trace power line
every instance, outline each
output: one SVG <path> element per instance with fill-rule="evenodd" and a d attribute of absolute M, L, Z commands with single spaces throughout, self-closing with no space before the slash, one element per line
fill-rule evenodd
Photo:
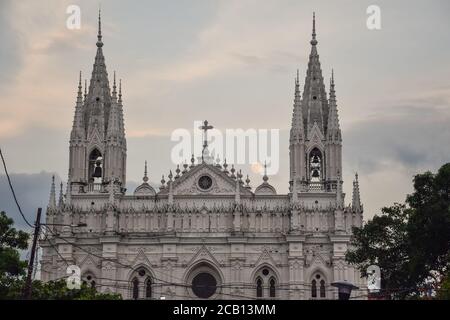
<path fill-rule="evenodd" d="M 16 196 L 11 180 L 9 175 L 4 157 L 0 147 L 0 154 L 4 169 L 8 182 L 9 186 L 11 191 L 16 205 L 21 215 L 25 222 L 30 228 L 34 228 L 34 224 L 33 226 L 27 219 L 23 213 L 19 203 Z"/>

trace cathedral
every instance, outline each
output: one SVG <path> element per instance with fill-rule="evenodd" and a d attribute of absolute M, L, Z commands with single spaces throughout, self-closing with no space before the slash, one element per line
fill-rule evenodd
<path fill-rule="evenodd" d="M 227 164 L 214 161 L 208 152 L 206 140 L 202 156 L 190 158 L 190 163 L 168 169 L 169 173 L 155 189 L 149 182 L 146 165 L 142 183 L 132 192 L 126 192 L 126 163 L 127 151 L 121 82 L 117 82 L 114 74 L 111 87 L 106 67 L 99 14 L 96 54 L 90 81 L 83 86 L 80 77 L 69 144 L 69 166 L 67 188 L 63 191 L 62 183 L 58 199 L 53 178 L 46 218 L 45 237 L 42 241 L 41 278 L 46 281 L 67 278 L 73 265 L 78 266 L 80 280 L 101 292 L 118 293 L 125 299 L 337 299 L 338 293 L 332 282 L 347 281 L 365 290 L 366 282 L 356 269 L 346 263 L 345 254 L 349 247 L 352 228 L 362 226 L 363 214 L 357 174 L 354 181 L 351 205 L 345 205 L 342 176 L 342 138 L 338 115 L 334 74 L 331 78 L 327 94 L 318 54 L 315 17 L 313 21 L 311 49 L 302 93 L 298 73 L 295 82 L 289 149 L 290 177 L 288 194 L 278 194 L 266 173 L 257 187 L 252 189 L 242 172 Z M 353 298 L 360 296 L 357 290 L 352 293 Z"/>

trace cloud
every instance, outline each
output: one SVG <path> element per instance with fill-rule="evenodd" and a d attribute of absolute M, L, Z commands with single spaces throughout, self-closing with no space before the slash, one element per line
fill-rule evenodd
<path fill-rule="evenodd" d="M 419 170 L 425 168 L 436 168 L 449 160 L 450 150 L 450 125 L 450 107 L 436 105 L 431 101 L 410 102 L 409 106 L 389 107 L 380 108 L 379 114 L 351 126 L 344 134 L 344 142 L 348 162 L 366 173 L 372 173 L 379 170 L 390 164 L 401 165 L 412 170 Z"/>
<path fill-rule="evenodd" d="M 52 173 L 46 172 L 40 172 L 42 173 L 28 174 L 9 174 L 23 213 L 29 222 L 33 224 L 36 218 L 37 207 L 43 208 L 43 215 L 40 221 L 45 222 L 45 212 L 48 202 L 50 191 Z M 0 175 L 0 211 L 5 211 L 9 217 L 13 218 L 16 227 L 23 229 L 28 229 L 28 227 L 21 216 L 13 199 L 13 197 L 8 185 L 7 179 L 5 175 Z M 60 179 L 56 176 L 56 182 L 59 183 Z"/>

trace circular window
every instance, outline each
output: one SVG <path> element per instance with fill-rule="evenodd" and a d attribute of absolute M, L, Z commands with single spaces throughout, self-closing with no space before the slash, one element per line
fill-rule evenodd
<path fill-rule="evenodd" d="M 267 269 L 263 269 L 262 272 L 263 275 L 266 276 L 269 274 L 269 270 Z"/>
<path fill-rule="evenodd" d="M 213 276 L 209 273 L 204 272 L 198 274 L 193 278 L 192 283 L 192 290 L 195 295 L 200 298 L 206 299 L 210 297 L 216 293 L 217 287 L 217 282 L 214 276 Z"/>
<path fill-rule="evenodd" d="M 201 176 L 199 180 L 198 179 L 198 183 L 199 187 L 203 190 L 207 190 L 210 189 L 212 185 L 212 181 L 211 177 L 207 176 Z"/>
<path fill-rule="evenodd" d="M 145 276 L 146 273 L 144 269 L 140 269 L 142 270 L 139 270 L 138 275 L 139 273 L 139 276 L 143 277 L 141 276 Z"/>

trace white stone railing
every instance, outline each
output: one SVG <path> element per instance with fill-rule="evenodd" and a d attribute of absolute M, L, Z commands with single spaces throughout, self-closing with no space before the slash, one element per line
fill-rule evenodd
<path fill-rule="evenodd" d="M 308 191 L 323 191 L 325 190 L 324 185 L 322 182 L 310 182 L 308 186 Z"/>
<path fill-rule="evenodd" d="M 85 191 L 89 193 L 97 193 L 104 192 L 104 187 L 102 183 L 89 183 L 86 188 Z"/>

